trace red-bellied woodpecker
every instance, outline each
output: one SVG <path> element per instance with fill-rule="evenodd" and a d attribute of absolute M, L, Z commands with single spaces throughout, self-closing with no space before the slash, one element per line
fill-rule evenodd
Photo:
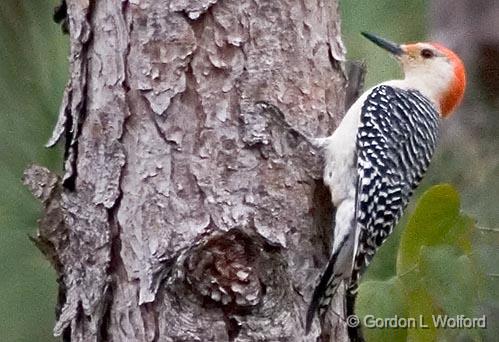
<path fill-rule="evenodd" d="M 345 283 L 348 298 L 354 299 L 359 277 L 366 268 L 377 250 L 391 233 L 402 214 L 413 192 L 425 173 L 437 143 L 440 119 L 448 117 L 461 101 L 465 87 L 465 72 L 463 63 L 455 53 L 437 43 L 421 43 L 398 45 L 369 33 L 362 33 L 365 37 L 391 53 L 401 64 L 405 75 L 404 79 L 384 82 L 366 91 L 350 108 L 339 126 L 331 136 L 319 140 L 325 154 L 324 182 L 330 189 L 333 203 L 336 208 L 333 249 L 328 263 L 313 294 L 306 318 L 306 330 L 309 331 L 316 311 L 322 313 L 326 311 L 340 284 Z"/>

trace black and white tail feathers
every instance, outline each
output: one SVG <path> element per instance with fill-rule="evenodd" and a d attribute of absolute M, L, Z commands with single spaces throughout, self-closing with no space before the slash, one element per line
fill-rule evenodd
<path fill-rule="evenodd" d="M 351 257 L 351 250 L 352 246 L 349 242 L 352 240 L 350 235 L 346 235 L 330 257 L 326 268 L 322 274 L 319 283 L 314 290 L 313 296 L 307 312 L 306 321 L 306 334 L 310 331 L 311 324 L 317 311 L 320 316 L 327 310 L 339 286 L 344 278 L 345 269 L 344 264 L 347 258 Z"/>

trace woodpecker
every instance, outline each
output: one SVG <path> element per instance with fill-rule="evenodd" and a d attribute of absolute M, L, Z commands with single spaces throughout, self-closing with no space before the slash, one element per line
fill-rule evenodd
<path fill-rule="evenodd" d="M 353 304 L 347 300 L 354 301 L 359 278 L 368 265 L 377 250 L 391 233 L 401 216 L 414 190 L 421 180 L 429 164 L 437 143 L 441 118 L 448 118 L 462 100 L 466 82 L 465 69 L 462 61 L 454 52 L 440 44 L 422 42 L 399 45 L 370 33 L 362 32 L 363 36 L 393 55 L 400 63 L 405 75 L 403 79 L 386 81 L 367 90 L 349 109 L 339 126 L 331 136 L 322 139 L 318 142 L 323 149 L 325 162 L 324 173 L 324 183 L 329 187 L 333 204 L 336 208 L 333 249 L 327 265 L 313 294 L 306 318 L 306 331 L 309 332 L 316 312 L 322 315 L 327 309 L 340 284 L 346 285 L 347 315 L 353 313 Z"/>

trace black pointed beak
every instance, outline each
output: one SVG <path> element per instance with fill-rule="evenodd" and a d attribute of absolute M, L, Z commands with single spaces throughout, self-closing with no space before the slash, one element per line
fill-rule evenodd
<path fill-rule="evenodd" d="M 375 44 L 391 53 L 396 56 L 400 56 L 404 54 L 404 52 L 400 45 L 370 33 L 365 32 L 361 32 L 362 35 L 369 40 Z"/>

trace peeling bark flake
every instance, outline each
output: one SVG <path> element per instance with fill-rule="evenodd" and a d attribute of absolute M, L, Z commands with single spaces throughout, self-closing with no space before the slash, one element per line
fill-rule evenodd
<path fill-rule="evenodd" d="M 183 11 L 187 14 L 189 18 L 193 20 L 197 19 L 213 5 L 218 1 L 216 0 L 181 0 L 175 1 L 170 3 L 170 9 L 175 12 Z"/>

